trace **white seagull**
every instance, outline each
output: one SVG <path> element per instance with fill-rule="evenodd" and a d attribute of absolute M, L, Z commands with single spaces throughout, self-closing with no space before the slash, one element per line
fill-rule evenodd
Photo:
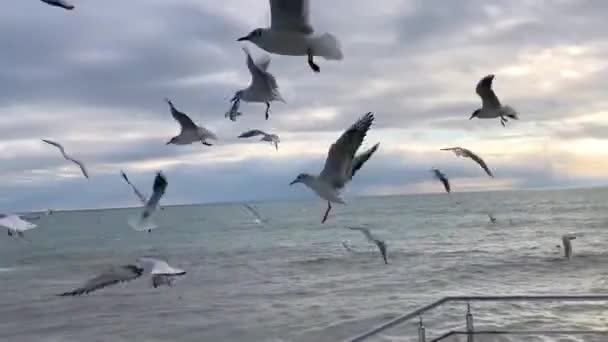
<path fill-rule="evenodd" d="M 8 236 L 12 236 L 16 234 L 20 237 L 24 237 L 24 232 L 37 227 L 37 225 L 24 220 L 18 215 L 10 214 L 12 215 L 0 215 L 0 227 L 7 228 Z"/>
<path fill-rule="evenodd" d="M 360 147 L 374 119 L 374 115 L 370 112 L 362 117 L 346 131 L 341 136 L 330 148 L 327 157 L 324 168 L 318 176 L 302 173 L 294 180 L 289 184 L 303 183 L 312 190 L 320 197 L 328 201 L 328 206 L 322 220 L 322 224 L 326 221 L 329 213 L 332 207 L 331 202 L 345 204 L 344 200 L 340 196 L 339 190 L 343 188 L 370 157 L 375 153 L 379 146 L 379 142 L 368 150 L 358 155 L 354 155 Z"/>
<path fill-rule="evenodd" d="M 285 102 L 279 91 L 277 82 L 274 76 L 267 71 L 270 61 L 270 57 L 265 55 L 255 62 L 252 58 L 247 48 L 243 48 L 244 51 L 247 57 L 247 64 L 251 77 L 251 82 L 247 88 L 237 91 L 232 99 L 233 104 L 232 107 L 236 107 L 236 109 L 232 108 L 228 113 L 236 112 L 238 115 L 238 105 L 241 100 L 248 102 L 258 102 L 266 104 L 265 119 L 269 120 L 270 102 L 275 101 Z"/>
<path fill-rule="evenodd" d="M 128 185 L 130 185 L 130 186 L 135 194 L 143 205 L 146 205 L 147 201 L 147 196 L 145 195 L 136 188 L 134 184 L 131 183 L 131 182 L 124 171 L 120 170 L 121 175 Z"/>
<path fill-rule="evenodd" d="M 43 139 L 42 141 L 46 143 L 54 146 L 58 148 L 62 155 L 65 159 L 72 162 L 76 164 L 80 167 L 82 173 L 86 178 L 90 178 L 89 177 L 87 170 L 85 166 L 82 162 L 78 160 L 73 158 L 67 154 L 66 153 L 64 147 L 60 144 L 51 140 Z"/>
<path fill-rule="evenodd" d="M 185 113 L 178 111 L 170 100 L 166 98 L 165 101 L 169 104 L 171 113 L 174 119 L 180 124 L 181 130 L 179 135 L 172 138 L 167 144 L 186 145 L 201 141 L 202 144 L 209 146 L 213 146 L 205 140 L 210 139 L 217 140 L 217 136 L 209 130 L 203 127 L 196 125 Z"/>
<path fill-rule="evenodd" d="M 495 76 L 493 74 L 486 76 L 479 81 L 476 87 L 476 93 L 482 98 L 482 108 L 475 110 L 469 119 L 476 117 L 480 119 L 491 119 L 499 117 L 503 126 L 509 121 L 506 117 L 517 120 L 519 119 L 517 112 L 511 107 L 506 105 L 502 105 L 492 88 L 492 82 Z"/>
<path fill-rule="evenodd" d="M 296 56 L 307 56 L 309 65 L 313 71 L 319 72 L 320 68 L 314 61 L 314 56 L 319 56 L 329 60 L 341 60 L 343 56 L 340 43 L 336 37 L 329 33 L 316 34 L 310 22 L 310 0 L 270 0 L 271 20 L 271 27 L 255 29 L 246 36 L 238 39 L 238 41 L 250 41 L 262 49 L 274 54 Z"/>
<path fill-rule="evenodd" d="M 168 183 L 165 176 L 159 171 L 156 176 L 154 181 L 153 188 L 153 193 L 148 200 L 145 205 L 144 210 L 139 218 L 135 221 L 129 222 L 132 228 L 138 231 L 147 231 L 149 232 L 156 227 L 150 220 L 151 215 L 155 212 L 158 207 L 158 204 L 161 198 L 164 194 Z"/>
<path fill-rule="evenodd" d="M 386 243 L 382 240 L 381 240 L 374 236 L 368 228 L 362 227 L 349 227 L 349 229 L 354 230 L 360 231 L 366 238 L 369 242 L 374 243 L 378 248 L 382 256 L 385 263 L 386 264 L 388 264 L 387 255 L 387 250 Z"/>
<path fill-rule="evenodd" d="M 565 258 L 570 259 L 572 255 L 572 247 L 571 240 L 573 240 L 577 238 L 578 237 L 582 237 L 585 235 L 582 233 L 572 233 L 568 234 L 564 234 L 562 237 L 562 241 L 564 248 Z"/>
<path fill-rule="evenodd" d="M 73 10 L 74 8 L 75 7 L 66 1 L 62 0 L 40 0 L 43 2 L 49 5 L 62 8 L 68 10 Z"/>
<path fill-rule="evenodd" d="M 279 136 L 275 134 L 271 134 L 265 133 L 266 132 L 259 130 L 255 129 L 248 131 L 244 132 L 237 137 L 240 138 L 248 138 L 256 136 L 262 135 L 262 137 L 260 141 L 265 141 L 270 143 L 270 144 L 275 146 L 276 150 L 278 150 L 278 144 L 280 141 Z"/>
<path fill-rule="evenodd" d="M 477 155 L 471 151 L 467 149 L 459 147 L 455 147 L 451 148 L 444 148 L 440 150 L 445 151 L 449 151 L 453 152 L 456 156 L 461 157 L 469 158 L 476 162 L 490 177 L 494 177 L 487 165 L 482 158 Z"/>
<path fill-rule="evenodd" d="M 134 280 L 146 274 L 150 274 L 152 286 L 156 288 L 163 285 L 172 286 L 173 280 L 177 277 L 185 275 L 186 271 L 169 266 L 166 261 L 150 258 L 139 258 L 137 264 L 125 265 L 113 268 L 88 281 L 80 287 L 71 291 L 59 294 L 59 296 L 74 296 L 86 294 L 102 288 L 123 282 Z"/>

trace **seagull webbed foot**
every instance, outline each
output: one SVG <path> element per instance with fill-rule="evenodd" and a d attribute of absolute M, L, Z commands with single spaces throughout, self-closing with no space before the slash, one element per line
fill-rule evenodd
<path fill-rule="evenodd" d="M 201 141 L 202 144 L 206 146 L 213 146 L 213 145 L 205 141 Z"/>
<path fill-rule="evenodd" d="M 332 207 L 331 204 L 332 203 L 328 201 L 328 206 L 326 211 L 324 215 L 321 223 L 325 223 L 328 217 L 330 211 Z"/>
<path fill-rule="evenodd" d="M 320 68 L 314 61 L 314 57 L 312 52 L 313 51 L 309 49 L 307 54 L 308 56 L 308 63 L 310 67 L 314 72 L 318 73 L 320 72 Z"/>
<path fill-rule="evenodd" d="M 265 119 L 268 120 L 269 118 L 270 107 L 270 103 L 268 102 L 266 102 L 266 108 L 265 115 Z"/>

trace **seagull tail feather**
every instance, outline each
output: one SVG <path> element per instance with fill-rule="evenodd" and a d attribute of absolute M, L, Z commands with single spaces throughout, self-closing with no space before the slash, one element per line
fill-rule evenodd
<path fill-rule="evenodd" d="M 504 116 L 508 117 L 515 120 L 519 120 L 519 118 L 518 114 L 512 107 L 508 106 L 504 106 L 503 111 L 504 109 Z"/>
<path fill-rule="evenodd" d="M 317 39 L 314 49 L 314 54 L 322 57 L 328 60 L 343 60 L 343 54 L 341 49 L 341 45 L 339 41 L 336 37 L 329 33 L 325 33 Z"/>

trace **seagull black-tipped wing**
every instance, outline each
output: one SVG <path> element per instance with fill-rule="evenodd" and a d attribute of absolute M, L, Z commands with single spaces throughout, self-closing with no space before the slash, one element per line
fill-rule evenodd
<path fill-rule="evenodd" d="M 187 130 L 193 129 L 197 129 L 198 127 L 189 117 L 189 116 L 182 112 L 176 109 L 172 102 L 168 99 L 165 99 L 168 104 L 169 104 L 171 113 L 173 118 L 180 124 L 181 128 L 182 131 Z"/>
<path fill-rule="evenodd" d="M 102 288 L 123 282 L 130 281 L 141 277 L 143 273 L 143 269 L 135 265 L 125 265 L 98 276 L 86 282 L 83 286 L 71 291 L 60 294 L 58 296 L 75 296 L 89 293 Z"/>
<path fill-rule="evenodd" d="M 270 0 L 271 18 L 271 28 L 275 30 L 284 31 L 295 31 L 309 34 L 313 33 L 313 29 L 310 23 L 310 5 L 309 0 Z"/>
<path fill-rule="evenodd" d="M 132 189 L 136 196 L 137 196 L 141 203 L 145 205 L 147 201 L 147 200 L 146 196 L 137 189 L 130 181 L 125 172 L 121 170 L 122 171 L 120 171 L 123 178 Z"/>
<path fill-rule="evenodd" d="M 450 151 L 454 152 L 456 156 L 469 158 L 476 162 L 490 177 L 494 177 L 492 173 L 483 159 L 476 154 L 469 150 L 464 148 L 458 147 L 455 147 L 451 148 L 445 148 L 440 150 L 446 151 Z"/>
<path fill-rule="evenodd" d="M 387 249 L 386 243 L 384 241 L 380 240 L 374 240 L 374 242 L 378 248 L 382 256 L 385 263 L 386 264 L 388 264 Z"/>
<path fill-rule="evenodd" d="M 492 82 L 494 78 L 494 75 L 488 75 L 481 79 L 478 83 L 476 87 L 476 93 L 481 97 L 482 101 L 482 108 L 496 108 L 501 106 L 500 102 L 492 88 Z"/>
<path fill-rule="evenodd" d="M 374 115 L 370 112 L 362 117 L 346 131 L 341 136 L 330 148 L 328 154 L 324 168 L 320 173 L 320 177 L 336 188 L 341 188 L 352 178 L 353 174 L 355 154 L 362 144 L 363 141 L 374 120 Z M 365 160 L 360 159 L 357 170 L 361 167 Z M 372 151 L 367 158 L 371 155 Z"/>
<path fill-rule="evenodd" d="M 67 2 L 63 0 L 40 0 L 43 2 L 49 5 L 62 8 L 68 10 L 73 10 L 74 8 L 74 6 Z"/>
<path fill-rule="evenodd" d="M 260 130 L 255 129 L 253 130 L 252 130 L 244 132 L 237 137 L 239 138 L 248 138 L 260 135 L 267 135 L 266 133 Z"/>
<path fill-rule="evenodd" d="M 433 171 L 436 178 L 441 181 L 444 186 L 446 192 L 450 193 L 451 191 L 451 187 L 448 179 L 446 175 L 439 170 L 438 169 L 434 169 L 431 171 Z"/>
<path fill-rule="evenodd" d="M 142 214 L 142 220 L 148 218 L 156 209 L 161 198 L 164 194 L 166 190 L 168 183 L 164 175 L 160 172 L 158 172 L 155 178 L 153 189 L 153 193 L 147 203 L 143 213 Z"/>

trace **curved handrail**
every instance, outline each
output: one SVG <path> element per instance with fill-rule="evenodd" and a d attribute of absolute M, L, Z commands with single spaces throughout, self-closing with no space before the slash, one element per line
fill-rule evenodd
<path fill-rule="evenodd" d="M 520 295 L 512 295 L 510 296 L 451 296 L 445 297 L 428 305 L 409 313 L 396 318 L 362 334 L 348 340 L 350 342 L 360 342 L 380 332 L 388 329 L 419 316 L 437 307 L 449 302 L 476 302 L 499 301 L 587 301 L 608 301 L 608 295 L 542 295 L 538 296 Z"/>

